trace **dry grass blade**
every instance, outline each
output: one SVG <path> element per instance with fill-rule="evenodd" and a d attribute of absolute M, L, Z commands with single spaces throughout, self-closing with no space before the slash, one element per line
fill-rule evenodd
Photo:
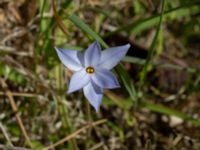
<path fill-rule="evenodd" d="M 80 133 L 89 128 L 92 127 L 99 125 L 106 122 L 108 120 L 105 119 L 101 119 L 103 120 L 99 120 L 95 122 L 89 124 L 77 130 L 71 134 L 62 139 L 54 144 L 51 145 L 43 149 L 44 150 L 48 150 L 53 148 L 61 144 L 62 144 L 67 141 L 73 138 Z"/>
<path fill-rule="evenodd" d="M 18 109 L 12 94 L 7 88 L 7 86 L 4 80 L 2 79 L 0 79 L 2 86 L 6 89 L 5 93 L 8 98 L 12 108 L 13 112 L 14 112 L 18 123 L 23 135 L 24 135 L 26 141 L 29 146 L 32 147 L 31 141 L 29 137 L 23 124 L 22 120 L 19 115 L 18 113 Z"/>
<path fill-rule="evenodd" d="M 12 93 L 10 91 L 6 91 L 6 94 L 11 104 L 11 108 L 12 106 L 13 112 L 14 112 L 18 123 L 25 138 L 28 145 L 31 147 L 31 143 L 30 139 L 28 135 L 21 119 L 18 113 L 17 114 L 18 109 L 14 100 Z"/>
<path fill-rule="evenodd" d="M 32 93 L 18 93 L 12 92 L 13 97 L 14 96 L 21 97 L 36 97 L 39 95 Z M 4 92 L 0 92 L 0 96 L 3 95 L 3 96 L 7 94 Z"/>
<path fill-rule="evenodd" d="M 58 12 L 57 12 L 54 0 L 51 0 L 51 8 L 52 6 L 54 16 L 59 27 L 66 35 L 68 35 L 67 31 L 63 22 L 62 21 L 62 20 L 58 14 Z"/>

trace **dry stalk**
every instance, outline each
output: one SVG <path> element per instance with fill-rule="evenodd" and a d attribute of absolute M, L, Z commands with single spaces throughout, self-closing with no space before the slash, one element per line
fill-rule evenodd
<path fill-rule="evenodd" d="M 103 120 L 99 120 L 95 122 L 93 122 L 77 130 L 71 134 L 67 136 L 59 141 L 43 149 L 44 150 L 48 150 L 54 148 L 59 145 L 62 144 L 67 141 L 75 137 L 77 136 L 75 135 L 77 135 L 85 130 L 91 128 L 89 127 L 93 127 L 101 124 L 106 122 L 108 120 L 104 119 L 101 119 Z"/>

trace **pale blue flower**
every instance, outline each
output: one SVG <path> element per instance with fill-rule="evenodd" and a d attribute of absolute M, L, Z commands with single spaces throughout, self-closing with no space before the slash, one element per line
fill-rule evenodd
<path fill-rule="evenodd" d="M 55 48 L 60 59 L 65 66 L 74 72 L 70 81 L 68 90 L 68 94 L 76 91 L 82 88 L 85 96 L 88 100 L 90 104 L 94 107 L 96 111 L 98 111 L 102 100 L 103 92 L 104 89 L 111 89 L 120 87 L 118 80 L 110 70 L 118 64 L 121 59 L 125 56 L 130 46 L 130 44 L 125 45 L 106 49 L 102 52 L 98 42 L 94 42 L 86 49 L 84 53 L 74 50 L 66 50 L 59 48 Z"/>

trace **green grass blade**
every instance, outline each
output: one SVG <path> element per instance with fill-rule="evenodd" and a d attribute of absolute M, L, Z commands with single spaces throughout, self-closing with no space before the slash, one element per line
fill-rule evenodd
<path fill-rule="evenodd" d="M 125 56 L 123 59 L 123 61 L 135 64 L 144 65 L 145 63 L 145 59 L 140 58 L 131 56 Z"/>
<path fill-rule="evenodd" d="M 125 70 L 121 64 L 119 64 L 116 68 L 117 71 L 120 76 L 121 79 L 124 84 L 124 85 L 127 90 L 129 94 L 129 95 L 134 102 L 136 102 L 137 98 L 137 93 L 134 86 L 133 87 L 133 83 L 132 83 L 130 78 L 128 74 L 127 74 Z"/>
<path fill-rule="evenodd" d="M 48 21 L 44 20 L 44 13 L 46 8 L 47 10 L 47 0 L 43 0 L 41 1 L 40 2 L 40 13 L 41 17 L 40 22 L 40 31 L 42 32 L 46 29 L 47 25 L 46 21 L 47 22 Z"/>
<path fill-rule="evenodd" d="M 153 61 L 149 62 L 152 63 L 150 64 L 154 66 L 153 67 L 161 68 L 166 69 L 164 68 L 169 69 L 171 69 L 179 71 L 185 71 L 189 73 L 194 73 L 198 71 L 198 69 L 190 67 L 191 66 L 185 67 L 184 67 L 177 65 L 169 63 L 160 63 L 159 61 L 157 62 L 151 62 Z M 128 62 L 133 64 L 144 65 L 145 63 L 145 59 L 143 59 L 135 57 L 129 56 L 125 56 L 123 59 L 123 61 Z"/>
<path fill-rule="evenodd" d="M 126 32 L 131 33 L 133 32 L 134 34 L 141 33 L 139 32 L 146 30 L 144 29 L 150 28 L 155 25 L 156 25 L 159 19 L 160 15 L 161 14 L 157 14 L 155 15 L 145 19 L 140 19 L 142 20 L 135 21 L 127 25 L 119 27 L 117 30 L 110 32 L 104 36 L 107 37 L 113 35 L 122 31 L 128 31 Z M 179 6 L 175 8 L 173 8 L 164 12 L 164 17 L 170 16 L 171 14 L 176 12 L 177 14 L 179 11 L 179 15 L 176 16 L 179 17 L 187 15 L 192 12 L 188 11 L 183 11 L 192 8 L 190 7 L 195 7 L 195 11 L 192 13 L 196 13 L 195 14 L 199 12 L 199 7 L 195 5 L 197 5 L 200 4 L 199 2 L 191 2 L 191 3 L 186 5 L 186 4 Z"/>
<path fill-rule="evenodd" d="M 103 40 L 99 35 L 98 37 L 98 34 L 93 31 L 90 27 L 81 20 L 74 14 L 73 13 L 70 17 L 69 15 L 69 18 L 74 24 L 85 32 L 88 34 L 86 35 L 89 35 L 100 43 L 104 48 L 108 48 L 108 46 Z"/>
<path fill-rule="evenodd" d="M 164 114 L 171 116 L 175 116 L 184 120 L 192 123 L 193 125 L 200 126 L 200 120 L 196 119 L 192 118 L 194 117 L 189 116 L 184 113 L 182 113 L 173 109 L 169 108 L 159 104 L 154 104 L 150 102 L 144 101 L 146 102 L 141 102 L 140 105 L 142 108 L 146 108 L 152 111 Z"/>
<path fill-rule="evenodd" d="M 144 108 L 157 113 L 163 114 L 169 116 L 174 116 L 178 118 L 183 119 L 185 121 L 187 121 L 191 123 L 196 126 L 200 126 L 200 120 L 198 119 L 193 118 L 193 117 L 188 115 L 184 113 L 171 108 L 165 106 L 161 104 L 157 104 L 147 101 L 143 101 L 139 103 L 139 107 L 142 108 Z M 105 98 L 105 101 L 103 102 L 107 102 L 107 105 L 113 105 L 113 103 L 124 110 L 125 111 L 129 111 L 129 110 L 133 105 L 133 103 L 130 103 L 129 98 L 127 99 L 118 99 L 109 104 L 110 100 L 108 101 L 109 98 Z"/>
<path fill-rule="evenodd" d="M 140 86 L 143 87 L 145 80 L 147 72 L 148 67 L 154 52 L 155 47 L 157 39 L 161 26 L 161 25 L 163 18 L 164 11 L 165 5 L 165 0 L 163 0 L 162 3 L 161 13 L 159 23 L 157 28 L 156 33 L 153 40 L 151 45 L 149 51 L 146 61 L 140 76 Z"/>

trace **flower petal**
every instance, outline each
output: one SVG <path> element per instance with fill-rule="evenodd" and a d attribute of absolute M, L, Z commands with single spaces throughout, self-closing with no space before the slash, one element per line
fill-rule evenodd
<path fill-rule="evenodd" d="M 78 52 L 77 55 L 78 58 L 83 67 L 85 66 L 84 63 L 85 65 L 84 58 L 84 53 L 80 52 Z"/>
<path fill-rule="evenodd" d="M 67 92 L 68 94 L 76 91 L 82 88 L 89 83 L 90 79 L 90 77 L 85 71 L 85 69 L 81 69 L 83 70 L 74 73 L 70 81 L 68 92 Z"/>
<path fill-rule="evenodd" d="M 116 88 L 120 87 L 119 83 L 117 79 L 113 73 L 105 69 L 97 69 L 95 74 L 92 76 L 90 77 L 92 77 L 92 81 L 94 81 L 99 87 L 103 88 L 112 89 L 112 88 Z"/>
<path fill-rule="evenodd" d="M 110 48 L 106 49 L 103 51 L 102 52 L 100 62 L 98 65 L 101 69 L 102 68 L 110 70 L 111 69 L 118 64 L 121 59 L 125 56 L 127 52 L 130 47 L 130 44 L 126 44 L 126 45 Z"/>
<path fill-rule="evenodd" d="M 76 71 L 77 71 L 83 68 L 80 61 L 78 57 L 78 53 L 81 53 L 75 50 L 66 50 L 59 48 L 55 48 L 59 57 L 61 61 L 65 66 L 71 70 Z"/>
<path fill-rule="evenodd" d="M 91 82 L 96 93 L 101 94 L 103 93 L 103 89 L 96 84 L 96 83 L 91 80 Z"/>
<path fill-rule="evenodd" d="M 99 42 L 95 42 L 93 43 L 89 46 L 85 52 L 84 60 L 85 62 L 85 67 L 91 66 L 95 66 L 99 63 L 101 55 L 101 49 L 98 43 Z"/>
<path fill-rule="evenodd" d="M 101 91 L 101 90 L 98 86 L 94 85 L 91 81 L 90 83 L 86 85 L 83 89 L 85 97 L 86 97 L 91 105 L 95 108 L 96 112 L 98 112 L 100 107 L 101 101 L 102 103 L 102 98 L 103 94 L 102 93 L 98 93 L 97 91 Z"/>

